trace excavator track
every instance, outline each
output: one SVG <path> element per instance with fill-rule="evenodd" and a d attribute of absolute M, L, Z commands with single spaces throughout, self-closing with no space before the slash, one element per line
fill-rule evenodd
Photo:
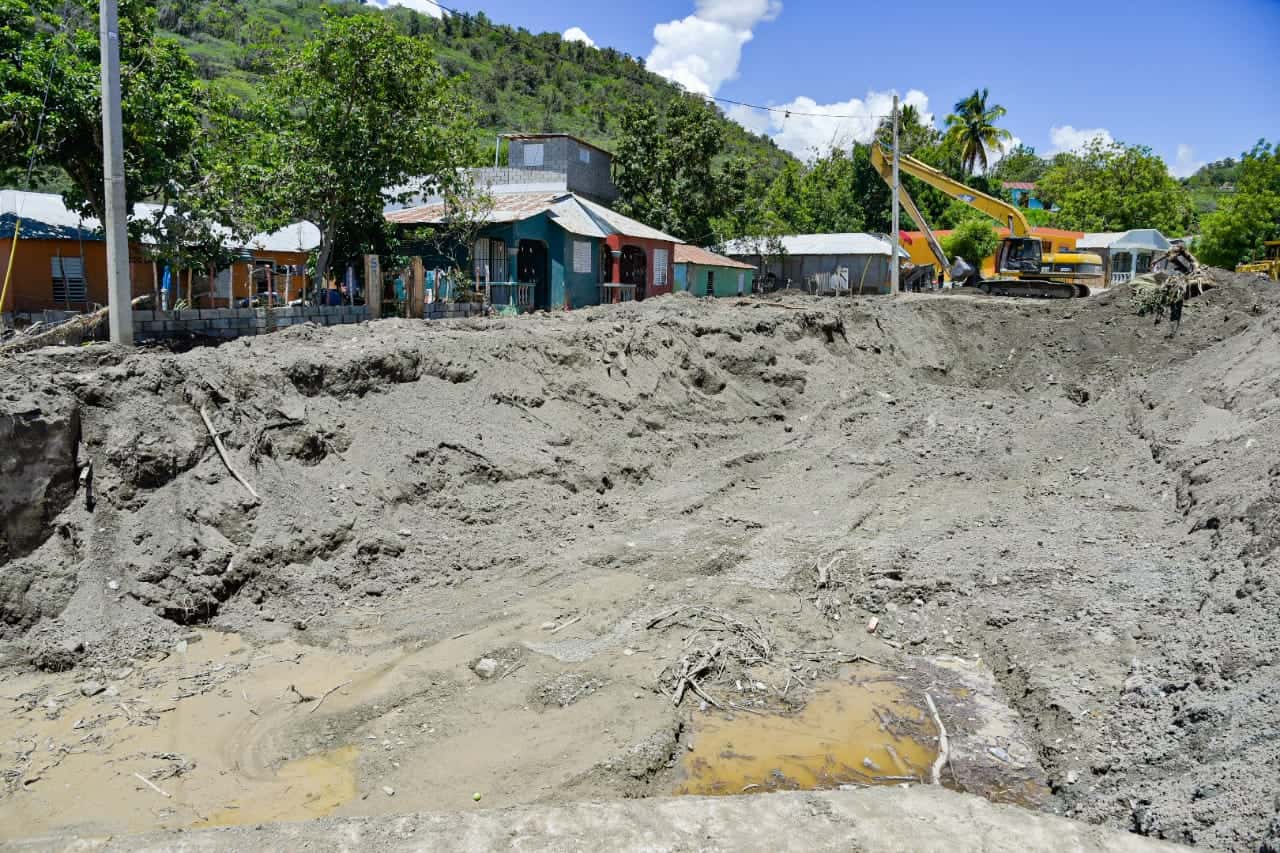
<path fill-rule="evenodd" d="M 990 279 L 982 282 L 979 286 L 984 293 L 995 296 L 1001 296 L 1046 299 L 1066 299 L 1087 297 L 1091 292 L 1086 285 L 1035 279 Z"/>

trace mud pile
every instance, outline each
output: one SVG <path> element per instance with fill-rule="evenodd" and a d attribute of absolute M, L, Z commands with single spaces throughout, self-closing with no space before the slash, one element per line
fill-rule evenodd
<path fill-rule="evenodd" d="M 838 646 L 890 663 L 943 654 L 981 661 L 1019 717 L 1053 795 L 1045 808 L 1155 836 L 1224 849 L 1248 849 L 1279 833 L 1280 684 L 1280 291 L 1253 277 L 1214 273 L 1218 286 L 1189 303 L 1178 335 L 1133 314 L 1124 291 L 1076 303 L 1035 303 L 955 296 L 855 301 L 658 299 L 641 304 L 514 319 L 305 328 L 184 354 L 125 353 L 103 347 L 37 351 L 8 360 L 0 384 L 0 511 L 0 642 L 10 670 L 113 670 L 178 643 L 196 626 L 237 632 L 259 645 L 286 640 L 358 655 L 371 650 L 359 614 L 378 609 L 377 648 L 427 649 L 527 610 L 551 619 L 541 641 L 477 649 L 461 672 L 511 691 L 513 703 L 546 707 L 567 730 L 629 696 L 601 656 L 644 648 L 641 613 L 700 604 L 747 614 L 793 651 Z M 550 797 L 658 793 L 680 725 L 656 737 L 658 755 L 565 777 Z M 200 413 L 204 411 L 256 498 L 228 473 Z M 535 655 L 565 666 L 523 686 Z M 749 694 L 756 682 L 731 674 L 716 689 Z M 757 692 L 794 697 L 791 678 Z M 651 662 L 669 679 L 678 658 Z M 479 676 L 482 657 L 498 668 Z"/>

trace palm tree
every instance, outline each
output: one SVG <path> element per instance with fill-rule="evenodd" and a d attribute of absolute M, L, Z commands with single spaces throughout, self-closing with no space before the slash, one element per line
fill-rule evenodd
<path fill-rule="evenodd" d="M 975 90 L 971 95 L 955 104 L 953 113 L 946 117 L 947 132 L 945 137 L 960 150 L 964 167 L 970 174 L 974 174 L 979 163 L 984 172 L 989 166 L 988 152 L 998 149 L 1002 143 L 1012 139 L 1012 135 L 1007 129 L 996 127 L 995 122 L 1004 117 L 1008 111 L 999 104 L 988 106 L 988 89 Z"/>

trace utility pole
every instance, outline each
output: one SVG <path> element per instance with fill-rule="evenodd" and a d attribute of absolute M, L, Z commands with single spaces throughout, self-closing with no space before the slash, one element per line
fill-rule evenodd
<path fill-rule="evenodd" d="M 100 44 L 101 56 L 104 171 L 104 197 L 105 219 L 103 223 L 107 257 L 109 328 L 111 342 L 129 347 L 134 344 L 127 225 L 128 217 L 124 170 L 117 0 L 100 0 Z"/>
<path fill-rule="evenodd" d="M 892 225 L 890 266 L 891 280 L 891 294 L 895 296 L 899 294 L 900 284 L 899 268 L 900 216 L 899 198 L 900 190 L 899 159 L 899 97 L 895 94 L 893 100 L 893 111 L 892 115 L 893 131 L 892 190 Z"/>

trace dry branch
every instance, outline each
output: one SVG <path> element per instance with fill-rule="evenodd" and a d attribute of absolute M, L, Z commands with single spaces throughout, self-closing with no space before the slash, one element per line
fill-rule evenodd
<path fill-rule="evenodd" d="M 314 713 L 332 693 L 352 683 L 351 680 L 347 680 L 325 692 L 319 699 L 319 700 L 309 711 L 309 713 Z"/>
<path fill-rule="evenodd" d="M 213 441 L 218 454 L 229 472 L 256 500 L 260 498 L 251 485 L 233 467 L 226 450 L 211 421 L 204 406 L 200 406 L 199 412 Z"/>
<path fill-rule="evenodd" d="M 938 731 L 938 741 L 939 753 L 931 768 L 930 781 L 931 785 L 939 785 L 941 770 L 947 763 L 949 752 L 948 736 L 935 703 L 930 694 L 926 693 L 925 697 L 929 708 Z"/>

